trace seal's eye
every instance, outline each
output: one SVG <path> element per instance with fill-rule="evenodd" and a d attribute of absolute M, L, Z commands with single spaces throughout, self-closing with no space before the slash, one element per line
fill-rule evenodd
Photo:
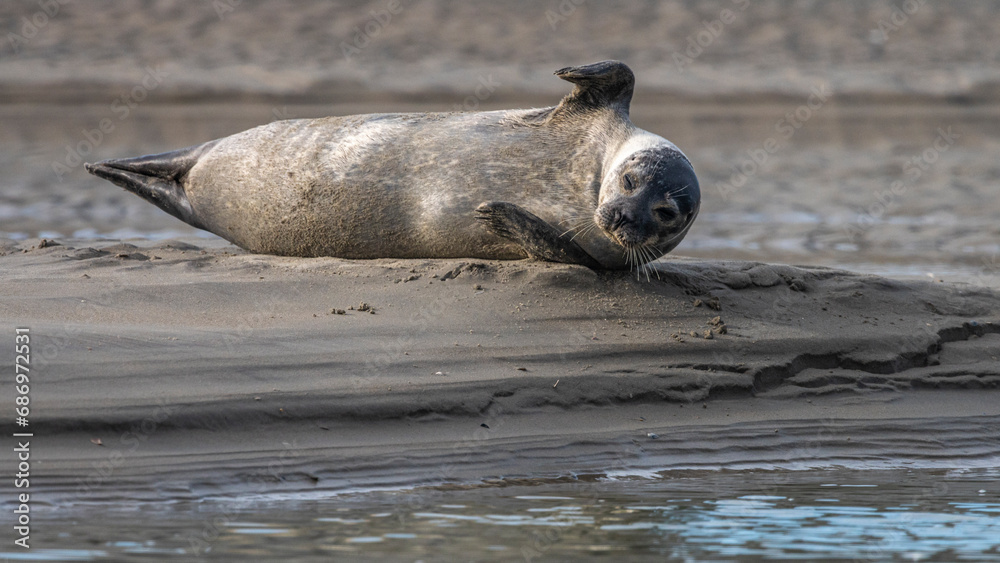
<path fill-rule="evenodd" d="M 625 190 L 630 192 L 634 190 L 634 185 L 633 180 L 630 174 L 624 174 L 623 177 L 624 186 Z"/>
<path fill-rule="evenodd" d="M 676 211 L 670 208 L 657 208 L 656 212 L 658 216 L 663 222 L 668 223 L 672 222 L 676 219 L 677 215 Z"/>

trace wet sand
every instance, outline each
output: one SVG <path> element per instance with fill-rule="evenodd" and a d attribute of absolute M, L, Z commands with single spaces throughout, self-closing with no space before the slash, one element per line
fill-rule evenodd
<path fill-rule="evenodd" d="M 658 278 L 636 280 L 634 273 L 596 273 L 581 267 L 518 261 L 296 259 L 248 254 L 232 246 L 200 240 L 123 243 L 67 240 L 38 249 L 38 241 L 6 242 L 0 262 L 0 300 L 7 325 L 31 327 L 34 349 L 31 423 L 39 452 L 32 483 L 52 502 L 189 498 L 205 495 L 246 493 L 260 478 L 276 487 L 269 492 L 331 492 L 378 486 L 488 483 L 497 479 L 546 478 L 681 468 L 874 467 L 904 463 L 991 466 L 1000 458 L 1000 301 L 995 291 L 967 284 L 900 281 L 824 268 L 673 258 L 657 265 Z"/>

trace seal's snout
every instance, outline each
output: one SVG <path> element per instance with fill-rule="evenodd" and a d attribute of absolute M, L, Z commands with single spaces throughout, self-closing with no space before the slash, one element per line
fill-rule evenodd
<path fill-rule="evenodd" d="M 607 204 L 599 207 L 595 215 L 595 222 L 609 237 L 621 246 L 642 246 L 647 244 L 656 237 L 655 229 L 642 219 L 643 215 L 619 203 L 620 204 Z"/>

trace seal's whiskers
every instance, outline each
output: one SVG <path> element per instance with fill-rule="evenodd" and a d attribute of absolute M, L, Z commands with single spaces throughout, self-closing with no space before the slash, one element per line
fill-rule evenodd
<path fill-rule="evenodd" d="M 574 233 L 570 240 L 571 242 L 580 236 L 584 236 L 597 227 L 597 225 L 592 218 L 588 218 L 580 221 L 577 225 L 570 228 L 560 234 L 560 238 L 570 233 Z"/>
<path fill-rule="evenodd" d="M 674 190 L 669 191 L 666 195 L 666 197 L 671 198 L 685 191 L 691 186 L 687 185 L 686 185 L 681 188 Z"/>
<path fill-rule="evenodd" d="M 652 249 L 654 246 L 650 245 L 646 245 L 639 248 L 644 258 L 643 267 L 646 271 L 647 281 L 650 281 L 649 272 L 652 271 L 657 279 L 660 279 L 658 272 L 655 268 L 651 266 L 651 263 L 658 259 L 658 258 Z"/>

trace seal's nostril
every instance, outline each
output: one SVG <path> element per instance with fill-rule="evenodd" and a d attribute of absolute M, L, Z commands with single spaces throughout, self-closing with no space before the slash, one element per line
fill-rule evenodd
<path fill-rule="evenodd" d="M 622 211 L 619 210 L 614 212 L 613 218 L 611 224 L 611 230 L 616 230 L 622 226 L 626 219 Z"/>

